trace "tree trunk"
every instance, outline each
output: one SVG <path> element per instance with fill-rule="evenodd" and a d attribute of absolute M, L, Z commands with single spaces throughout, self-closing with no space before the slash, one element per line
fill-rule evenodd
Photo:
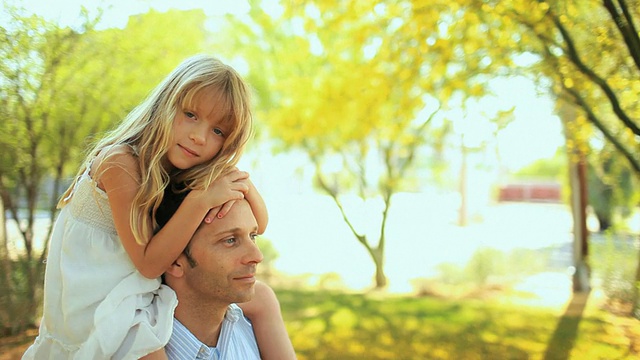
<path fill-rule="evenodd" d="M 586 209 L 588 202 L 588 195 L 586 171 L 586 158 L 584 152 L 580 150 L 580 143 L 579 134 L 569 133 L 567 124 L 573 121 L 576 117 L 576 108 L 567 102 L 561 102 L 559 112 L 564 128 L 564 133 L 567 143 L 570 190 L 570 203 L 572 212 L 573 224 L 573 265 L 575 270 L 573 274 L 572 283 L 574 292 L 582 292 L 590 290 L 590 269 L 587 261 L 588 251 L 588 232 L 586 222 Z M 569 146 L 570 143 L 574 145 Z"/>
<path fill-rule="evenodd" d="M 375 288 L 379 290 L 386 288 L 388 281 L 386 276 L 384 272 L 384 262 L 383 253 L 380 251 L 374 251 L 371 253 L 376 267 L 375 280 Z"/>
<path fill-rule="evenodd" d="M 586 168 L 584 154 L 576 153 L 577 161 L 570 161 L 571 204 L 574 222 L 573 229 L 574 233 L 573 250 L 573 262 L 575 270 L 573 277 L 573 292 L 586 292 L 590 290 L 590 269 L 587 261 L 588 253 L 588 232 L 586 224 L 587 191 L 586 182 Z"/>
<path fill-rule="evenodd" d="M 0 200 L 0 260 L 2 264 L 3 277 L 0 281 L 3 289 L 2 294 L 0 294 L 0 306 L 2 306 L 2 310 L 0 310 L 0 336 L 4 335 L 12 321 L 11 316 L 13 312 L 13 303 L 12 296 L 13 292 L 11 289 L 12 284 L 11 279 L 12 269 L 10 256 L 8 246 L 6 223 L 6 219 L 3 202 Z"/>
<path fill-rule="evenodd" d="M 633 289 L 633 300 L 632 298 L 633 305 L 632 310 L 630 315 L 634 316 L 635 318 L 640 319 L 640 304 L 639 306 L 640 291 L 639 287 L 640 281 L 640 250 L 638 253 L 638 261 L 636 267 L 636 271 L 634 284 Z"/>
<path fill-rule="evenodd" d="M 611 217 L 608 215 L 604 214 L 600 214 L 596 211 L 596 216 L 598 220 L 599 226 L 599 232 L 604 232 L 610 228 L 612 223 L 611 221 Z"/>
<path fill-rule="evenodd" d="M 467 226 L 467 149 L 464 143 L 464 135 L 461 135 L 461 156 L 460 175 L 459 182 L 460 204 L 458 215 L 458 225 L 462 227 Z"/>

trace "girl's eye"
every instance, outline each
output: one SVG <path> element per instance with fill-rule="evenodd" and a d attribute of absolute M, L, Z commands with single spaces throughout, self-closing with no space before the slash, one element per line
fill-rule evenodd
<path fill-rule="evenodd" d="M 214 134 L 218 135 L 219 136 L 224 136 L 224 135 L 223 131 L 218 128 L 214 128 L 213 130 Z"/>
<path fill-rule="evenodd" d="M 191 113 L 193 112 L 185 111 L 185 113 L 184 113 L 187 117 L 191 119 L 195 119 L 196 118 L 195 114 Z"/>

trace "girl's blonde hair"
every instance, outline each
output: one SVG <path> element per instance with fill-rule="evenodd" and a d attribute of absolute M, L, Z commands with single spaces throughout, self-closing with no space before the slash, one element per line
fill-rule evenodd
<path fill-rule="evenodd" d="M 252 116 L 250 106 L 250 91 L 248 86 L 234 69 L 213 57 L 205 55 L 198 55 L 185 60 L 157 86 L 141 104 L 132 110 L 118 127 L 106 134 L 89 152 L 84 162 L 70 187 L 66 190 L 58 204 L 59 209 L 70 201 L 75 186 L 79 179 L 91 162 L 103 150 L 114 145 L 126 144 L 132 147 L 139 163 L 140 186 L 132 204 L 130 217 L 133 234 L 139 244 L 146 244 L 153 234 L 155 213 L 163 198 L 165 190 L 170 183 L 187 185 L 185 190 L 196 189 L 206 189 L 213 180 L 235 167 L 251 134 L 252 124 Z M 226 111 L 226 118 L 231 126 L 231 130 L 218 154 L 209 162 L 169 174 L 162 164 L 172 139 L 172 126 L 176 114 L 191 107 L 195 97 L 204 90 L 214 91 L 220 104 L 216 104 L 216 108 Z"/>

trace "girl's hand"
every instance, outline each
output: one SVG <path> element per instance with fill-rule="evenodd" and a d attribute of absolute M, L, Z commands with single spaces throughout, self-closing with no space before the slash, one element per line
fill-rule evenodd
<path fill-rule="evenodd" d="M 229 179 L 235 179 L 232 184 L 235 186 L 239 186 L 244 185 L 241 196 L 236 198 L 229 198 L 224 202 L 210 208 L 204 219 L 205 223 L 211 223 L 216 217 L 221 218 L 225 216 L 230 211 L 236 200 L 244 198 L 248 201 L 256 218 L 258 225 L 258 234 L 263 234 L 266 229 L 268 221 L 268 213 L 263 199 L 249 178 L 248 172 L 239 171 L 237 168 L 228 175 L 237 174 L 241 175 L 237 177 L 232 177 Z M 213 184 L 219 181 L 217 180 L 210 186 L 209 190 L 211 190 Z M 221 180 L 225 177 L 219 179 Z"/>
<path fill-rule="evenodd" d="M 205 218 L 205 222 L 211 222 L 215 216 L 219 214 L 221 210 L 228 212 L 235 200 L 239 200 L 244 198 L 249 189 L 248 179 L 249 175 L 247 172 L 241 171 L 236 169 L 220 177 L 211 183 L 207 190 L 194 190 L 190 192 L 188 196 L 192 196 L 201 201 L 210 209 Z"/>
<path fill-rule="evenodd" d="M 205 218 L 205 223 L 211 223 L 215 217 L 221 218 L 225 216 L 229 211 L 234 204 L 236 200 L 231 200 L 221 206 L 218 206 L 210 210 Z"/>
<path fill-rule="evenodd" d="M 249 178 L 239 180 L 248 185 L 248 191 L 244 193 L 244 198 L 249 202 L 258 225 L 258 234 L 263 234 L 266 229 L 268 221 L 268 214 L 265 202 Z M 204 220 L 207 223 L 211 223 L 216 217 L 221 218 L 225 216 L 231 209 L 237 199 L 232 199 L 219 206 L 210 209 Z"/>

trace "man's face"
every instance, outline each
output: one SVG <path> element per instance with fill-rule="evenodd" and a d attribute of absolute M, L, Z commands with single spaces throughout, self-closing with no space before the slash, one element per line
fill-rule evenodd
<path fill-rule="evenodd" d="M 217 218 L 209 224 L 203 223 L 194 235 L 189 245 L 191 257 L 197 264 L 193 267 L 189 265 L 184 254 L 179 259 L 183 265 L 185 286 L 193 296 L 226 303 L 239 303 L 251 300 L 254 293 L 255 275 L 257 264 L 261 262 L 263 257 L 255 242 L 257 234 L 257 223 L 247 200 L 236 201 L 228 213 L 221 219 Z"/>

